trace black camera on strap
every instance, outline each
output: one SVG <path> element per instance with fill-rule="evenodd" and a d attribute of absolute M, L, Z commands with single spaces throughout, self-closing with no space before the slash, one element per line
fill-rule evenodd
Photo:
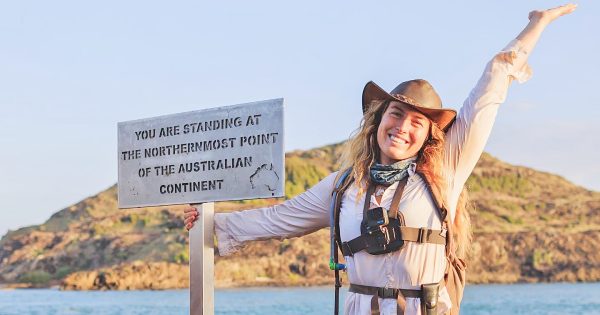
<path fill-rule="evenodd" d="M 361 225 L 361 236 L 367 236 L 365 240 L 367 245 L 365 249 L 369 254 L 378 255 L 398 250 L 404 245 L 404 242 L 400 236 L 400 225 L 402 224 L 398 218 L 390 218 L 387 210 L 381 207 L 367 210 Z"/>

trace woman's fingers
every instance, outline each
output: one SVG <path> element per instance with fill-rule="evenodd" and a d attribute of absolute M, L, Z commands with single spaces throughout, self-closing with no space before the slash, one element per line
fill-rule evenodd
<path fill-rule="evenodd" d="M 198 216 L 194 214 L 190 214 L 188 215 L 184 215 L 184 222 L 187 221 L 194 221 L 196 220 Z"/>
<path fill-rule="evenodd" d="M 184 208 L 184 213 L 195 212 L 197 212 L 197 208 L 189 206 L 189 207 Z"/>
<path fill-rule="evenodd" d="M 529 17 L 530 20 L 535 19 L 545 20 L 549 23 L 553 21 L 559 17 L 573 12 L 577 8 L 577 4 L 567 4 L 561 6 L 545 10 L 539 11 L 534 11 L 530 12 Z"/>
<path fill-rule="evenodd" d="M 197 217 L 195 216 L 189 216 L 184 219 L 184 224 L 186 224 L 187 226 L 187 224 L 195 222 L 197 219 Z"/>
<path fill-rule="evenodd" d="M 189 231 L 193 226 L 195 221 L 198 219 L 199 213 L 197 209 L 194 207 L 190 206 L 183 209 L 184 211 L 184 224 L 185 228 Z"/>
<path fill-rule="evenodd" d="M 575 4 L 568 4 L 566 5 L 565 5 L 554 8 L 547 10 L 547 12 L 554 19 L 561 16 L 571 13 L 576 9 L 577 5 Z"/>
<path fill-rule="evenodd" d="M 197 216 L 200 214 L 196 211 L 189 211 L 191 212 L 184 213 L 184 218 L 186 218 L 192 216 Z"/>
<path fill-rule="evenodd" d="M 191 217 L 184 220 L 184 222 L 185 228 L 189 231 L 194 225 L 195 220 L 196 222 L 197 217 Z"/>
<path fill-rule="evenodd" d="M 552 8 L 561 11 L 563 14 L 572 12 L 577 8 L 577 4 L 570 3 L 570 4 L 563 5 L 555 8 Z"/>

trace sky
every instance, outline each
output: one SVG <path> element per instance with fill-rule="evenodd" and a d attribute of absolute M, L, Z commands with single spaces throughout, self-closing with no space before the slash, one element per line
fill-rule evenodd
<path fill-rule="evenodd" d="M 520 32 L 527 22 L 528 11 L 560 5 L 558 1 L 293 1 L 23 1 L 0 2 L 0 235 L 24 226 L 43 223 L 51 214 L 113 185 L 117 180 L 117 122 L 283 97 L 285 104 L 285 150 L 306 149 L 343 141 L 357 128 L 361 117 L 360 101 L 363 85 L 371 79 L 389 91 L 402 81 L 422 77 L 431 82 L 441 96 L 445 107 L 458 109 L 478 79 L 487 61 Z M 505 161 L 560 175 L 588 189 L 600 191 L 600 124 L 600 85 L 598 53 L 600 49 L 600 3 L 580 0 L 578 10 L 549 26 L 528 60 L 535 73 L 529 82 L 512 85 L 506 102 L 501 108 L 485 151 Z"/>

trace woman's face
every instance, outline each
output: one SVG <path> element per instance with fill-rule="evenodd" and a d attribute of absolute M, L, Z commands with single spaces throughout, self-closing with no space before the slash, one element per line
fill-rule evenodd
<path fill-rule="evenodd" d="M 392 101 L 387 108 L 383 115 L 377 131 L 377 140 L 380 150 L 380 164 L 391 164 L 397 161 L 416 156 L 419 151 L 428 137 L 431 123 L 429 119 L 421 113 L 400 102 Z"/>

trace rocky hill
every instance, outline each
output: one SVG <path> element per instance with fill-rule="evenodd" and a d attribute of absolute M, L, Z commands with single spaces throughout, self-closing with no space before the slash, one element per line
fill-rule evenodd
<path fill-rule="evenodd" d="M 188 287 L 188 234 L 183 228 L 181 208 L 176 206 L 117 210 L 116 185 L 106 190 L 58 212 L 43 224 L 8 232 L 0 241 L 0 285 L 35 287 L 58 285 L 65 289 L 152 289 Z M 474 244 L 469 259 L 468 279 L 469 283 L 561 281 L 600 281 L 600 194 L 575 185 L 558 176 L 507 164 L 484 153 L 468 183 L 473 207 Z M 308 285 L 332 283 L 332 273 L 328 268 L 328 231 L 323 230 L 304 237 L 282 241 L 276 240 L 252 243 L 239 253 L 228 257 L 216 257 L 215 275 L 217 286 L 272 285 Z M 336 168 L 335 162 L 341 146 L 337 144 L 307 151 L 297 151 L 286 154 L 286 198 L 295 196 L 314 184 Z M 231 211 L 279 203 L 277 199 L 216 203 L 217 211 Z"/>

